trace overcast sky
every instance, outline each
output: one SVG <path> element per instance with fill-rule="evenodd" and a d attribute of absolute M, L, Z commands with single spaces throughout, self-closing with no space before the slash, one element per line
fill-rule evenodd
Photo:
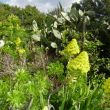
<path fill-rule="evenodd" d="M 12 5 L 16 5 L 20 7 L 25 7 L 26 5 L 30 5 L 35 6 L 41 11 L 46 12 L 56 7 L 57 7 L 58 3 L 61 2 L 62 6 L 66 9 L 71 6 L 72 3 L 74 2 L 78 2 L 81 0 L 0 0 L 0 2 L 8 3 L 8 4 Z"/>

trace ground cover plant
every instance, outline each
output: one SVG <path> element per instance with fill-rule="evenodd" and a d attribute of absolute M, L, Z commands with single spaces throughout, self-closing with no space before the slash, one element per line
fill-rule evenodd
<path fill-rule="evenodd" d="M 58 8 L 47 14 L 40 13 L 35 7 L 31 7 L 22 10 L 27 10 L 25 14 L 26 18 L 24 23 L 21 19 L 18 13 L 20 11 L 18 8 L 18 12 L 10 14 L 7 18 L 3 20 L 4 17 L 2 15 L 0 22 L 0 110 L 110 110 L 110 78 L 109 74 L 110 70 L 110 58 L 108 54 L 109 52 L 109 46 L 110 42 L 109 37 L 109 23 L 108 16 L 97 16 L 99 13 L 98 7 L 103 5 L 95 5 L 102 3 L 104 6 L 104 1 L 91 1 L 93 6 L 98 8 L 96 11 L 92 9 L 91 5 L 84 6 L 89 0 L 83 0 L 80 4 L 74 3 L 68 12 L 64 10 L 60 3 Z M 33 10 L 33 18 L 37 12 L 42 19 L 39 20 L 37 14 L 36 16 L 37 22 L 34 18 L 30 20 L 28 18 L 28 12 L 31 12 L 27 9 Z M 105 39 L 104 42 L 101 34 L 105 35 Z M 102 28 L 99 28 L 99 24 L 101 24 Z M 102 8 L 100 9 L 106 10 Z M 105 48 L 108 47 L 108 49 Z"/>

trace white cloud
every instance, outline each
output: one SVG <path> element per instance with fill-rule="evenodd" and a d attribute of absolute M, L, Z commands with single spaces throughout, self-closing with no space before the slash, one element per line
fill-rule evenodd
<path fill-rule="evenodd" d="M 48 2 L 44 4 L 41 3 L 37 4 L 37 8 L 42 11 L 44 12 L 48 12 L 49 10 L 54 9 L 54 5 L 53 7 L 52 4 Z"/>
<path fill-rule="evenodd" d="M 46 11 L 53 9 L 55 7 L 52 3 L 51 5 L 51 2 L 48 1 L 43 3 L 43 0 L 11 0 L 7 2 L 9 4 L 15 6 L 15 5 L 23 8 L 24 7 L 27 5 L 35 6 L 40 10 L 44 12 L 48 12 Z"/>
<path fill-rule="evenodd" d="M 81 0 L 9 0 L 7 3 L 11 5 L 15 5 L 21 7 L 25 7 L 26 5 L 30 5 L 35 6 L 40 10 L 44 12 L 46 12 L 50 10 L 56 8 L 54 7 L 58 7 L 57 6 L 60 1 L 61 3 L 64 8 L 68 8 L 73 2 L 78 2 Z"/>

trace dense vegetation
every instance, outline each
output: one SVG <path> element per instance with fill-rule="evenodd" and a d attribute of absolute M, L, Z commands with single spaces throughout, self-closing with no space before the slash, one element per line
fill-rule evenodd
<path fill-rule="evenodd" d="M 36 7 L 28 6 L 22 9 L 17 7 L 13 7 L 5 4 L 0 3 L 0 14 L 1 12 L 0 21 L 0 110 L 109 110 L 110 108 L 110 35 L 109 37 L 110 29 L 110 2 L 107 0 L 83 0 L 80 4 L 74 3 L 68 12 L 64 10 L 59 2 L 59 7 L 46 14 L 39 11 Z"/>

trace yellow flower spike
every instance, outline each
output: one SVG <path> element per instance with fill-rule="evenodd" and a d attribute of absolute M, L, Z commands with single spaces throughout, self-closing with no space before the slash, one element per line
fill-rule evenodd
<path fill-rule="evenodd" d="M 67 46 L 61 53 L 63 55 L 70 56 L 78 54 L 80 51 L 78 44 L 76 39 L 72 39 L 72 41 L 70 41 L 70 42 Z"/>
<path fill-rule="evenodd" d="M 21 39 L 18 37 L 15 42 L 17 46 L 19 46 L 21 42 Z"/>
<path fill-rule="evenodd" d="M 106 94 L 110 94 L 110 76 L 109 78 L 105 80 L 103 87 L 105 95 Z"/>
<path fill-rule="evenodd" d="M 19 55 L 21 55 L 25 53 L 25 50 L 23 49 L 19 49 L 18 51 Z"/>
<path fill-rule="evenodd" d="M 90 67 L 88 53 L 85 51 L 82 52 L 75 58 L 74 59 L 70 59 L 67 65 L 67 69 L 72 73 L 74 74 L 75 72 L 77 75 L 77 72 L 86 73 L 90 70 Z"/>

